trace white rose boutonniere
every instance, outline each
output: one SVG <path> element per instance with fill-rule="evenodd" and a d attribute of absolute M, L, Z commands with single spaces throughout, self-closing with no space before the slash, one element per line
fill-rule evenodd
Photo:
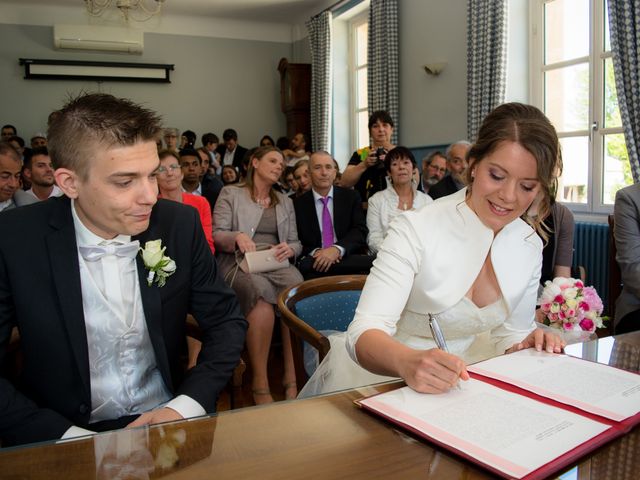
<path fill-rule="evenodd" d="M 160 288 L 166 284 L 166 278 L 173 274 L 176 269 L 176 263 L 169 257 L 164 255 L 165 247 L 161 247 L 161 240 L 146 241 L 144 248 L 140 249 L 145 267 L 149 270 L 147 278 L 148 285 L 151 286 L 155 280 Z"/>

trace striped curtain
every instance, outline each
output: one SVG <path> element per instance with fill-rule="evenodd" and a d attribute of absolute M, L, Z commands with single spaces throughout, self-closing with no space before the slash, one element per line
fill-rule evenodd
<path fill-rule="evenodd" d="M 484 117 L 493 109 L 504 102 L 506 85 L 507 31 L 507 0 L 468 0 L 467 7 L 467 77 L 468 139 L 473 142 Z"/>
<path fill-rule="evenodd" d="M 385 110 L 391 115 L 395 125 L 391 143 L 396 144 L 399 124 L 399 65 L 398 0 L 371 0 L 369 12 L 368 53 L 368 109 L 370 114 L 379 110 Z"/>
<path fill-rule="evenodd" d="M 329 10 L 310 19 L 306 24 L 309 34 L 312 64 L 311 93 L 311 131 L 312 143 L 314 150 L 330 151 L 331 112 L 332 92 L 331 50 L 332 32 L 332 14 Z"/>
<path fill-rule="evenodd" d="M 640 2 L 636 0 L 608 0 L 609 23 L 616 88 L 623 129 L 634 183 L 640 182 L 640 38 Z"/>

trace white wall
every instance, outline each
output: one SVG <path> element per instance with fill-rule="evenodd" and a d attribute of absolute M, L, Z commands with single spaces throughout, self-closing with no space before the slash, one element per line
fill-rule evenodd
<path fill-rule="evenodd" d="M 16 125 L 21 136 L 27 140 L 33 132 L 45 130 L 48 113 L 60 107 L 67 98 L 82 91 L 103 91 L 144 103 L 164 116 L 165 125 L 194 130 L 198 135 L 210 130 L 221 136 L 223 129 L 231 127 L 238 131 L 240 144 L 248 147 L 256 145 L 263 134 L 269 134 L 275 138 L 285 133 L 285 116 L 280 110 L 278 61 L 291 55 L 291 43 L 145 33 L 145 53 L 139 56 L 52 50 L 52 27 L 0 24 L 0 77 L 2 85 L 0 89 L 0 124 L 10 123 Z M 23 69 L 18 64 L 19 57 L 43 59 L 63 59 L 176 64 L 169 84 L 114 82 L 96 82 L 65 80 L 23 80 Z"/>
<path fill-rule="evenodd" d="M 404 0 L 399 3 L 400 35 L 400 118 L 399 141 L 402 145 L 413 147 L 449 143 L 465 137 L 466 131 L 466 2 L 462 0 L 442 1 L 438 0 Z M 427 75 L 422 66 L 426 63 L 446 60 L 448 64 L 445 70 L 437 77 Z"/>

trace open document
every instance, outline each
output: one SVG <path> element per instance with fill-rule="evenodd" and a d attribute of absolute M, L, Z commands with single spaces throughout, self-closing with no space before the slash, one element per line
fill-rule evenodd
<path fill-rule="evenodd" d="M 572 405 L 568 407 L 559 402 L 515 386 L 515 381 L 511 381 L 511 374 L 517 370 L 516 379 L 525 369 L 520 363 L 536 363 L 549 357 L 566 357 L 552 354 L 516 354 L 505 356 L 504 369 L 486 368 L 486 364 L 494 359 L 469 367 L 470 372 L 481 370 L 485 376 L 495 369 L 494 378 L 486 378 L 473 372 L 471 380 L 461 383 L 462 389 L 436 395 L 418 393 L 407 387 L 374 396 L 358 401 L 358 405 L 448 449 L 504 477 L 534 479 L 547 477 L 592 450 L 623 434 L 639 421 L 637 388 L 640 383 L 640 375 L 629 373 L 622 385 L 618 376 L 622 371 L 606 366 L 604 372 L 598 370 L 600 375 L 614 374 L 613 382 L 623 398 L 635 395 L 635 414 L 633 407 L 616 407 L 604 400 L 604 392 L 597 396 L 592 392 L 587 402 L 584 392 L 590 389 L 591 381 L 584 377 L 580 380 L 574 375 L 575 390 L 571 391 L 566 382 L 558 398 Z M 578 402 L 575 398 L 591 406 L 595 401 L 592 396 L 605 403 L 596 407 L 598 415 L 574 408 Z M 543 377 L 542 373 L 534 376 L 535 368 L 529 364 L 529 381 L 521 384 L 531 384 L 530 377 Z M 549 392 L 549 384 L 539 381 L 541 391 Z M 605 412 L 616 417 L 600 415 Z M 589 363 L 578 359 L 570 359 L 578 362 Z M 616 419 L 626 419 L 623 423 Z"/>
<path fill-rule="evenodd" d="M 622 421 L 640 412 L 640 375 L 611 367 L 606 365 L 559 354 L 549 354 L 545 352 L 538 352 L 533 349 L 525 349 L 513 354 L 496 357 L 468 367 L 469 371 L 514 385 L 543 396 L 616 421 Z"/>

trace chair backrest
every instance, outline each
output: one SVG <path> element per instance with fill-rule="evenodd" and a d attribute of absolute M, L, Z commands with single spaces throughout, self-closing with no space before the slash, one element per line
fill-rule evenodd
<path fill-rule="evenodd" d="M 612 323 L 615 315 L 615 303 L 622 290 L 622 281 L 620 268 L 616 260 L 617 249 L 616 248 L 614 235 L 615 223 L 614 215 L 608 215 L 609 231 L 608 237 L 609 243 L 609 263 L 608 296 L 608 313 L 612 320 Z"/>
<path fill-rule="evenodd" d="M 319 278 L 306 281 L 285 291 L 281 296 L 282 301 L 281 310 L 288 310 L 316 330 L 333 330 L 344 331 L 353 318 L 366 277 L 365 275 L 345 275 Z"/>
<path fill-rule="evenodd" d="M 354 316 L 356 307 L 360 297 L 361 290 L 345 290 L 343 291 L 338 291 L 322 293 L 298 300 L 293 307 L 293 310 L 298 317 L 318 331 L 325 330 L 330 330 L 345 331 Z"/>
<path fill-rule="evenodd" d="M 306 380 L 303 364 L 301 344 L 300 340 L 307 342 L 318 351 L 320 362 L 330 349 L 330 342 L 319 330 L 332 330 L 345 331 L 352 319 L 367 275 L 346 275 L 324 277 L 305 281 L 298 285 L 288 288 L 279 295 L 278 302 L 278 307 L 282 315 L 282 319 L 289 328 L 292 335 L 292 345 L 298 385 L 303 385 Z"/>

